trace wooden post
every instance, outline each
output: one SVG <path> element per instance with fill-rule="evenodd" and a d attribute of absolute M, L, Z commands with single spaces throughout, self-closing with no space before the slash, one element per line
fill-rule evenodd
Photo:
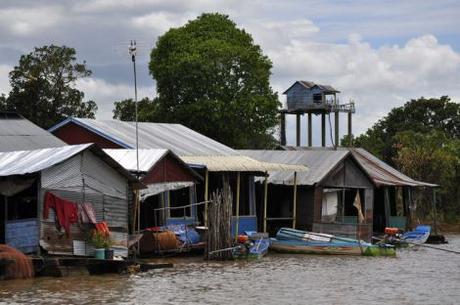
<path fill-rule="evenodd" d="M 4 238 L 3 242 L 6 244 L 7 227 L 8 217 L 8 202 L 6 194 L 4 197 L 4 224 L 3 222 L 4 228 L 4 234 L 3 238 Z M 39 214 L 42 215 L 44 214 Z M 40 220 L 40 217 L 39 218 Z"/>
<path fill-rule="evenodd" d="M 348 133 L 349 141 L 348 146 L 353 146 L 353 142 L 352 125 L 352 113 L 350 112 L 348 112 Z"/>
<path fill-rule="evenodd" d="M 386 224 L 385 225 L 386 227 L 390 226 L 390 211 L 391 213 L 390 206 L 389 192 L 389 188 L 387 185 L 384 190 L 384 202 L 385 220 Z"/>
<path fill-rule="evenodd" d="M 335 113 L 335 138 L 334 145 L 335 147 L 339 147 L 339 113 L 337 110 Z"/>
<path fill-rule="evenodd" d="M 296 146 L 298 147 L 302 146 L 300 144 L 301 131 L 300 124 L 300 113 L 297 113 L 296 116 Z"/>
<path fill-rule="evenodd" d="M 209 172 L 207 168 L 205 171 L 205 182 L 204 199 L 205 203 L 204 220 L 204 226 L 207 227 L 208 225 L 208 209 L 209 191 Z"/>
<path fill-rule="evenodd" d="M 325 113 L 322 113 L 321 116 L 321 139 L 322 147 L 325 147 L 326 145 L 326 122 Z"/>
<path fill-rule="evenodd" d="M 134 193 L 134 206 L 133 217 L 132 230 L 132 234 L 135 234 L 136 230 L 136 222 L 138 218 L 137 219 L 138 205 L 138 198 L 137 194 L 138 190 L 135 190 Z"/>
<path fill-rule="evenodd" d="M 236 212 L 235 235 L 235 239 L 236 241 L 238 237 L 239 227 L 239 216 L 240 198 L 240 183 L 241 177 L 240 172 L 237 172 L 237 179 L 236 202 Z"/>
<path fill-rule="evenodd" d="M 286 114 L 283 112 L 281 112 L 280 115 L 280 144 L 281 146 L 285 146 L 286 144 Z"/>
<path fill-rule="evenodd" d="M 307 128 L 308 136 L 307 140 L 308 146 L 308 147 L 312 147 L 312 113 L 308 113 L 308 119 L 307 117 L 308 124 Z"/>
<path fill-rule="evenodd" d="M 297 195 L 297 172 L 294 172 L 294 179 L 293 196 L 293 215 L 292 226 L 294 230 L 296 226 L 296 213 Z"/>
<path fill-rule="evenodd" d="M 136 192 L 136 196 L 138 204 L 137 203 L 138 208 L 137 217 L 137 234 L 140 234 L 140 197 L 139 199 L 140 193 L 138 189 Z M 140 240 L 138 240 L 137 245 L 137 253 L 140 254 Z"/>
<path fill-rule="evenodd" d="M 433 210 L 433 220 L 434 234 L 437 235 L 438 235 L 437 228 L 437 216 L 436 199 L 436 189 L 434 188 L 432 188 L 433 196 L 432 208 Z"/>
<path fill-rule="evenodd" d="M 266 233 L 267 231 L 267 211 L 268 193 L 268 174 L 269 173 L 265 172 L 264 187 L 264 208 L 263 227 L 263 232 Z"/>

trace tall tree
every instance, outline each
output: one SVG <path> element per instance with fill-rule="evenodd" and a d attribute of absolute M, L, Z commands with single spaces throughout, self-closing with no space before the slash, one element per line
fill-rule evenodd
<path fill-rule="evenodd" d="M 273 132 L 277 124 L 277 111 L 279 104 L 277 96 L 269 85 L 272 63 L 246 31 L 238 28 L 227 16 L 219 14 L 203 14 L 196 19 L 179 28 L 171 29 L 159 38 L 155 47 L 151 53 L 150 72 L 157 82 L 158 94 L 158 109 L 152 119 L 167 122 L 180 123 L 230 146 L 238 148 L 257 148 L 268 147 L 274 144 Z"/>
<path fill-rule="evenodd" d="M 114 102 L 115 109 L 113 111 L 113 118 L 124 121 L 135 121 L 135 104 L 133 99 L 127 99 L 123 100 Z M 154 116 L 158 113 L 157 108 L 157 104 L 155 100 L 151 100 L 147 98 L 142 98 L 138 103 L 138 120 L 143 122 L 148 121 Z"/>
<path fill-rule="evenodd" d="M 439 209 L 445 212 L 445 216 L 460 215 L 460 140 L 451 138 L 445 135 L 442 131 L 434 130 L 427 133 L 423 133 L 411 131 L 398 132 L 395 137 L 396 156 L 394 157 L 394 161 L 397 167 L 406 174 L 418 180 L 435 183 L 441 186 L 440 193 L 443 199 L 443 204 L 439 206 Z M 418 209 L 419 216 L 428 215 L 431 211 L 431 204 L 422 204 Z M 431 202 L 431 192 L 421 191 L 420 194 L 426 198 L 421 202 Z"/>
<path fill-rule="evenodd" d="M 393 159 L 396 155 L 395 142 L 395 135 L 400 132 L 408 131 L 408 130 L 421 133 L 428 133 L 434 130 L 442 132 L 449 138 L 456 139 L 460 139 L 460 104 L 450 101 L 450 97 L 445 96 L 438 98 L 421 98 L 407 102 L 404 106 L 392 109 L 387 116 L 380 120 L 363 134 L 358 137 L 354 140 L 355 145 L 363 147 L 388 162 L 393 164 Z"/>
<path fill-rule="evenodd" d="M 86 63 L 76 63 L 76 50 L 65 46 L 50 45 L 36 48 L 31 53 L 21 56 L 19 63 L 9 74 L 12 89 L 4 104 L 4 109 L 18 112 L 41 127 L 48 128 L 59 121 L 68 116 L 73 116 L 93 118 L 98 106 L 93 101 L 83 102 L 84 93 L 75 87 L 76 81 L 80 78 L 91 76 L 91 71 L 86 68 Z"/>

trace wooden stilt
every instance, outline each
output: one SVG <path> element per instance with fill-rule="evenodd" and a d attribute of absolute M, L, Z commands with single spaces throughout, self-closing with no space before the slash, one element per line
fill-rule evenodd
<path fill-rule="evenodd" d="M 348 114 L 348 133 L 349 141 L 348 146 L 353 146 L 353 142 L 352 125 L 352 114 L 350 111 Z"/>
<path fill-rule="evenodd" d="M 236 212 L 235 235 L 235 239 L 236 241 L 238 237 L 239 227 L 239 216 L 240 198 L 240 183 L 241 177 L 240 172 L 237 173 L 237 177 L 236 202 Z"/>
<path fill-rule="evenodd" d="M 265 175 L 264 184 L 264 208 L 263 227 L 263 232 L 266 233 L 267 231 L 267 211 L 268 193 L 268 174 L 266 171 Z"/>
<path fill-rule="evenodd" d="M 326 145 L 326 117 L 325 113 L 322 113 L 321 116 L 321 143 L 322 147 L 325 147 Z"/>
<path fill-rule="evenodd" d="M 389 189 L 388 187 L 385 187 L 384 192 L 384 202 L 385 220 L 385 226 L 390 226 L 390 211 L 391 213 L 390 206 Z"/>
<path fill-rule="evenodd" d="M 280 115 L 280 125 L 281 123 L 280 130 L 280 142 L 281 146 L 285 146 L 286 144 L 286 115 L 283 111 Z"/>
<path fill-rule="evenodd" d="M 307 117 L 308 124 L 307 129 L 308 127 L 307 133 L 308 131 L 308 135 L 307 142 L 309 147 L 312 147 L 312 113 L 308 113 L 308 119 Z"/>
<path fill-rule="evenodd" d="M 337 110 L 335 113 L 334 119 L 335 117 L 335 139 L 334 143 L 335 147 L 338 147 L 339 145 L 339 113 Z"/>
<path fill-rule="evenodd" d="M 300 118 L 301 118 L 299 113 L 297 114 L 296 115 L 296 146 L 299 147 L 300 147 L 301 130 L 300 125 Z"/>
<path fill-rule="evenodd" d="M 293 197 L 293 215 L 292 226 L 295 230 L 296 224 L 296 214 L 297 196 L 297 172 L 294 172 L 294 180 Z"/>
<path fill-rule="evenodd" d="M 434 234 L 437 235 L 438 235 L 437 228 L 437 215 L 436 198 L 436 189 L 434 188 L 432 189 L 433 195 L 433 200 L 432 204 L 433 214 L 433 220 Z"/>
<path fill-rule="evenodd" d="M 208 209 L 209 191 L 209 172 L 207 168 L 205 171 L 205 182 L 204 199 L 205 203 L 204 220 L 204 225 L 207 226 L 208 226 Z"/>

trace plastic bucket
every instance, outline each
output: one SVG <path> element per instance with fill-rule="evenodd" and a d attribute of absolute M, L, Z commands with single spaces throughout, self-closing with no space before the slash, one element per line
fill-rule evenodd
<path fill-rule="evenodd" d="M 101 248 L 103 249 L 94 249 L 94 257 L 98 259 L 105 259 L 105 249 Z"/>
<path fill-rule="evenodd" d="M 105 249 L 105 259 L 109 260 L 113 260 L 114 254 L 114 250 L 112 249 Z"/>

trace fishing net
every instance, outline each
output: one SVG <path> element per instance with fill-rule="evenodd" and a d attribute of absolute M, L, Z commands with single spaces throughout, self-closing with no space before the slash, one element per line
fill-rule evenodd
<path fill-rule="evenodd" d="M 6 245 L 0 243 L 0 260 L 4 274 L 0 274 L 0 275 L 7 279 L 20 278 L 30 278 L 34 276 L 34 272 L 33 265 L 31 259 L 16 249 Z"/>

